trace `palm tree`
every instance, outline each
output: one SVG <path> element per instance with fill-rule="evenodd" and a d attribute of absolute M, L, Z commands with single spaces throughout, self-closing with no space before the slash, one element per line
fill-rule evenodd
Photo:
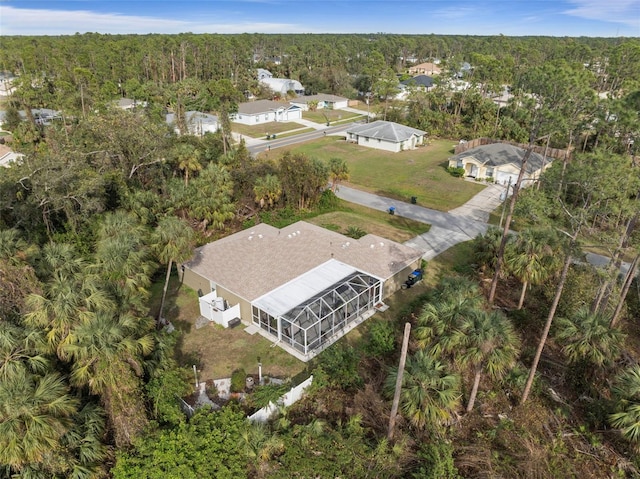
<path fill-rule="evenodd" d="M 140 380 L 143 373 L 142 357 L 150 353 L 154 346 L 149 323 L 125 313 L 115 315 L 108 311 L 99 311 L 98 313 L 76 327 L 73 342 L 64 345 L 64 353 L 71 363 L 71 383 L 78 387 L 87 387 L 90 393 L 99 395 L 112 427 L 116 445 L 120 446 L 127 445 L 142 432 L 147 423 Z"/>
<path fill-rule="evenodd" d="M 9 380 L 0 380 L 0 463 L 7 465 L 13 470 L 19 472 L 36 464 L 45 462 L 47 457 L 61 449 L 61 439 L 69 430 L 72 425 L 71 417 L 77 411 L 78 401 L 68 394 L 68 386 L 60 376 L 54 373 L 35 375 L 25 370 L 20 370 Z"/>
<path fill-rule="evenodd" d="M 122 211 L 105 215 L 104 220 L 99 229 L 95 251 L 94 262 L 90 269 L 94 274 L 98 276 L 103 287 L 115 301 L 117 305 L 125 310 L 132 308 L 141 313 L 146 310 L 146 301 L 148 297 L 147 289 L 151 282 L 151 276 L 153 272 L 153 264 L 151 260 L 151 251 L 147 245 L 149 232 L 147 228 L 133 214 Z"/>
<path fill-rule="evenodd" d="M 610 421 L 613 427 L 620 428 L 623 436 L 633 443 L 637 451 L 640 450 L 640 365 L 635 365 L 623 372 L 617 379 L 613 391 L 618 398 L 617 408 L 619 411 L 610 415 Z"/>
<path fill-rule="evenodd" d="M 495 269 L 496 258 L 500 247 L 502 235 L 502 231 L 494 226 L 489 226 L 485 234 L 479 234 L 473 241 L 473 257 L 474 261 L 482 271 L 486 271 Z"/>
<path fill-rule="evenodd" d="M 329 166 L 330 174 L 332 185 L 332 191 L 335 192 L 338 186 L 341 181 L 347 181 L 350 175 L 348 166 L 345 160 L 338 158 L 333 157 L 329 161 Z"/>
<path fill-rule="evenodd" d="M 553 247 L 557 244 L 557 237 L 548 230 L 527 229 L 520 233 L 514 241 L 507 244 L 504 255 L 506 270 L 522 282 L 522 288 L 517 310 L 522 309 L 527 289 L 531 285 L 540 285 L 560 269 L 561 265 L 557 248 Z"/>
<path fill-rule="evenodd" d="M 415 329 L 415 334 L 419 347 L 428 349 L 435 358 L 443 354 L 451 354 L 455 352 L 457 346 L 450 340 L 455 339 L 452 332 L 463 324 L 467 317 L 483 304 L 483 298 L 477 284 L 468 279 L 460 277 L 451 277 L 442 279 L 434 295 L 434 300 L 424 307 L 418 318 L 418 325 Z"/>
<path fill-rule="evenodd" d="M 273 207 L 275 203 L 279 200 L 282 195 L 282 186 L 278 177 L 272 174 L 267 174 L 266 176 L 257 178 L 253 189 L 256 203 L 259 203 L 261 208 L 262 208 L 266 205 Z"/>
<path fill-rule="evenodd" d="M 178 168 L 184 171 L 185 179 L 185 186 L 188 186 L 189 176 L 189 171 L 194 172 L 202 170 L 202 165 L 200 162 L 200 151 L 190 145 L 184 144 L 179 146 L 177 158 L 178 162 Z"/>
<path fill-rule="evenodd" d="M 474 374 L 474 380 L 466 411 L 470 412 L 473 408 L 481 378 L 483 373 L 488 373 L 492 379 L 497 380 L 503 377 L 508 370 L 514 363 L 519 352 L 519 339 L 510 321 L 502 314 L 496 311 L 488 312 L 481 310 L 476 310 L 466 317 L 458 329 L 454 331 L 450 343 L 455 345 L 459 351 L 455 359 L 460 365 L 470 367 Z"/>
<path fill-rule="evenodd" d="M 174 216 L 170 216 L 161 219 L 154 233 L 153 246 L 159 261 L 167 264 L 167 268 L 160 307 L 158 317 L 162 322 L 163 318 L 163 310 L 173 262 L 180 263 L 192 257 L 195 238 L 193 230 L 187 222 Z"/>
<path fill-rule="evenodd" d="M 94 315 L 95 309 L 99 307 L 104 308 L 112 305 L 111 300 L 102 290 L 98 288 L 94 277 L 81 273 L 74 277 L 67 275 L 64 270 L 60 270 L 44 285 L 42 294 L 31 294 L 26 299 L 27 314 L 23 318 L 25 324 L 30 327 L 46 331 L 46 348 L 43 352 L 54 353 L 61 359 L 65 360 L 63 346 L 68 343 L 73 341 L 74 328 L 78 325 L 91 319 Z"/>
<path fill-rule="evenodd" d="M 614 362 L 620 355 L 624 341 L 626 335 L 618 329 L 612 328 L 608 317 L 601 313 L 591 311 L 584 306 L 569 318 L 558 318 L 556 338 L 563 347 L 563 351 L 567 356 L 570 362 L 574 363 L 584 360 L 594 365 L 599 366 Z"/>
<path fill-rule="evenodd" d="M 448 373 L 442 363 L 436 360 L 424 350 L 420 350 L 407 359 L 402 383 L 401 402 L 401 410 L 413 426 L 420 429 L 430 425 L 435 426 L 444 424 L 453 416 L 460 403 L 460 380 L 457 375 Z M 394 368 L 388 376 L 385 383 L 385 388 L 388 392 L 393 393 L 399 369 Z"/>

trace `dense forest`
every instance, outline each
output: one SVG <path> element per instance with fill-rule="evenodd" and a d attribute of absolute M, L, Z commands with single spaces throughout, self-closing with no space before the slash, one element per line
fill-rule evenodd
<path fill-rule="evenodd" d="M 3 100 L 5 141 L 25 158 L 0 172 L 0 477 L 47 478 L 281 477 L 426 478 L 491 477 L 638 477 L 640 473 L 640 293 L 637 274 L 640 251 L 640 43 L 637 39 L 367 35 L 83 35 L 64 37 L 3 37 L 0 47 L 0 68 L 15 77 L 13 95 Z M 368 95 L 378 116 L 429 131 L 429 136 L 452 139 L 484 137 L 569 150 L 571 155 L 555 162 L 534 187 L 513 191 L 504 229 L 494 228 L 462 247 L 464 255 L 430 287 L 409 298 L 392 320 L 369 319 L 358 341 L 336 343 L 308 366 L 316 381 L 306 397 L 265 426 L 247 424 L 245 405 L 233 403 L 214 413 L 204 408 L 188 419 L 178 401 L 192 393 L 191 374 L 174 354 L 180 333 L 164 329 L 163 310 L 175 265 L 190 258 L 194 247 L 261 221 L 284 223 L 339 208 L 335 195 L 325 187 L 329 179 L 348 178 L 343 158 L 326 163 L 300 154 L 284 153 L 275 160 L 255 160 L 242 142 L 234 141 L 229 116 L 246 97 L 273 98 L 255 77 L 257 67 L 302 82 L 308 93 L 334 93 L 354 99 Z M 395 99 L 397 84 L 411 64 L 438 59 L 445 72 L 441 78 L 466 82 L 462 91 L 441 79 L 431 91 L 412 90 L 404 101 Z M 176 134 L 163 115 L 195 109 L 219 115 L 220 131 L 200 137 Z M 413 324 L 401 389 L 399 416 L 393 438 L 387 431 L 404 327 Z M 598 271 L 581 259 L 594 246 L 612 260 Z M 31 113 L 35 107 L 61 111 L 60 117 L 43 125 Z M 125 97 L 146 102 L 133 112 L 114 108 L 113 101 Z M 507 88 L 514 96 L 503 106 L 491 100 Z M 151 307 L 153 286 L 162 293 L 159 307 Z M 473 68 L 461 74 L 464 61 Z"/>

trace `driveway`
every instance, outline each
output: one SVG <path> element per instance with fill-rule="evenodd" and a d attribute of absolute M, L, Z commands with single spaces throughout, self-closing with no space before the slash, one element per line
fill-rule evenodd
<path fill-rule="evenodd" d="M 341 185 L 336 191 L 336 195 L 343 200 L 362 205 L 381 211 L 388 211 L 391 206 L 395 207 L 395 214 L 404 217 L 417 221 L 430 224 L 431 230 L 404 243 L 423 252 L 423 259 L 429 260 L 456 244 L 473 239 L 479 234 L 486 232 L 489 213 L 500 204 L 500 195 L 506 189 L 498 185 L 492 185 L 480 192 L 464 205 L 449 212 L 443 212 L 408 203 L 395 200 Z"/>

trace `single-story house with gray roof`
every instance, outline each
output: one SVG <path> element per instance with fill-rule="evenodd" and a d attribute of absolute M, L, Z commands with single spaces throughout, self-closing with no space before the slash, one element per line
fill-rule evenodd
<path fill-rule="evenodd" d="M 497 183 L 506 185 L 510 182 L 513 186 L 516 182 L 522 166 L 522 161 L 526 152 L 524 148 L 506 143 L 493 143 L 475 147 L 449 158 L 449 167 L 465 168 L 465 176 L 480 179 L 492 179 Z M 539 178 L 543 171 L 551 165 L 553 158 L 544 156 L 533 151 L 529 156 L 526 166 L 522 186 L 527 186 Z"/>
<path fill-rule="evenodd" d="M 203 136 L 206 132 L 214 133 L 218 131 L 219 127 L 218 116 L 196 111 L 187 111 L 185 114 L 185 120 L 188 134 L 199 136 Z M 174 113 L 170 113 L 166 115 L 166 123 L 174 127 L 174 131 L 178 134 L 181 134 L 177 124 L 176 118 Z"/>
<path fill-rule="evenodd" d="M 240 321 L 303 361 L 309 360 L 384 306 L 383 300 L 399 289 L 410 272 L 420 266 L 422 252 L 411 247 L 370 234 L 356 240 L 330 230 L 302 221 L 280 229 L 263 223 L 197 248 L 192 259 L 181 265 L 181 278 L 186 285 L 198 291 L 201 316 L 226 327 Z"/>
<path fill-rule="evenodd" d="M 256 100 L 256 101 L 240 103 L 237 112 L 231 115 L 231 121 L 247 125 L 256 125 L 271 122 L 285 122 L 298 120 L 302 118 L 302 109 L 298 106 L 283 102 L 268 100 Z"/>
<path fill-rule="evenodd" d="M 348 107 L 348 99 L 343 97 L 329 94 L 316 94 L 318 95 L 301 96 L 290 101 L 290 104 L 299 106 L 304 111 L 308 111 L 310 102 L 316 102 L 316 109 L 326 109 L 339 110 Z"/>
<path fill-rule="evenodd" d="M 419 145 L 423 145 L 426 132 L 396 123 L 382 120 L 378 120 L 371 123 L 355 125 L 346 130 L 346 140 L 356 143 L 360 145 L 392 152 L 399 152 L 405 150 L 414 149 Z"/>

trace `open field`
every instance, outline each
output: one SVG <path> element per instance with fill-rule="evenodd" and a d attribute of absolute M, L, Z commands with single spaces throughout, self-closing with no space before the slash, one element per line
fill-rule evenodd
<path fill-rule="evenodd" d="M 232 123 L 231 128 L 233 132 L 254 138 L 265 138 L 267 134 L 277 134 L 294 130 L 304 129 L 306 127 L 300 123 L 292 122 L 270 122 L 257 125 L 246 125 L 238 123 Z"/>
<path fill-rule="evenodd" d="M 324 124 L 328 121 L 332 123 L 334 122 L 352 120 L 364 116 L 361 114 L 354 113 L 349 111 L 339 110 L 322 109 L 315 111 L 303 111 L 303 119 L 311 121 L 320 124 Z"/>
<path fill-rule="evenodd" d="M 340 137 L 329 136 L 325 138 L 303 143 L 269 152 L 262 153 L 259 157 L 276 158 L 281 156 L 284 150 L 305 154 L 310 157 L 319 159 L 326 162 L 333 157 L 343 158 L 348 164 L 351 177 L 349 183 L 361 189 L 392 198 L 407 201 L 412 196 L 416 196 L 419 205 L 443 211 L 447 211 L 465 203 L 486 186 L 481 183 L 473 183 L 451 176 L 446 170 L 448 156 L 452 156 L 454 144 L 451 140 L 435 140 L 426 146 L 397 153 L 386 152 L 349 143 Z"/>
<path fill-rule="evenodd" d="M 344 234 L 349 227 L 356 227 L 368 233 L 383 237 L 393 241 L 402 243 L 418 235 L 426 232 L 430 229 L 430 225 L 418 222 L 362 206 L 348 203 L 341 201 L 342 210 L 324 214 L 305 220 L 309 222 Z"/>

